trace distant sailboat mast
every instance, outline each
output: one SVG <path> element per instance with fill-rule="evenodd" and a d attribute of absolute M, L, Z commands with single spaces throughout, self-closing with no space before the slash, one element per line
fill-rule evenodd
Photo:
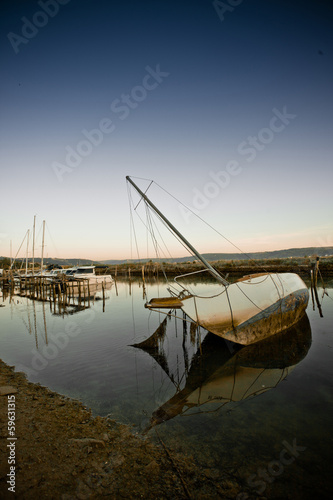
<path fill-rule="evenodd" d="M 33 231 L 33 235 L 32 252 L 32 275 L 34 275 L 34 258 L 35 242 L 35 227 L 36 215 L 34 216 Z"/>
<path fill-rule="evenodd" d="M 43 230 L 42 241 L 42 245 L 41 262 L 41 275 L 43 275 L 43 263 L 44 247 L 44 243 L 45 227 L 45 220 L 43 220 Z"/>
<path fill-rule="evenodd" d="M 29 237 L 30 231 L 28 228 L 27 233 L 27 241 L 26 258 L 26 271 L 25 273 L 27 277 L 28 265 L 28 259 L 29 243 Z"/>
<path fill-rule="evenodd" d="M 129 176 L 126 176 L 127 181 L 131 184 L 148 204 L 157 214 L 169 227 L 183 242 L 187 247 L 204 265 L 208 270 L 212 276 L 225 286 L 229 286 L 229 282 L 224 279 L 209 263 L 191 244 L 172 224 L 159 210 L 149 199 L 139 188 L 132 180 Z"/>

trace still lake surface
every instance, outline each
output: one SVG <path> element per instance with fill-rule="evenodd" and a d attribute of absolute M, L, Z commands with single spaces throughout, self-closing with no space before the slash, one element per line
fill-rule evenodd
<path fill-rule="evenodd" d="M 44 302 L 35 301 L 16 295 L 11 298 L 0 296 L 0 356 L 6 363 L 27 374 L 29 380 L 71 397 L 79 399 L 96 414 L 109 417 L 133 426 L 133 432 L 146 432 L 157 440 L 155 430 L 169 448 L 192 456 L 212 480 L 218 481 L 225 471 L 244 485 L 251 496 L 277 499 L 332 498 L 333 428 L 333 282 L 326 283 L 328 295 L 323 298 L 323 317 L 314 309 L 310 298 L 307 316 L 298 328 L 287 334 L 274 337 L 263 347 L 250 346 L 240 349 L 202 330 L 197 331 L 181 317 L 177 319 L 146 310 L 142 282 L 119 281 L 107 291 L 104 305 L 99 291 L 86 310 L 68 306 L 65 313 Z M 148 298 L 165 295 L 166 284 L 155 282 L 147 286 Z M 191 286 L 197 292 L 204 293 L 217 285 L 193 282 Z M 148 346 L 133 347 L 152 336 Z"/>

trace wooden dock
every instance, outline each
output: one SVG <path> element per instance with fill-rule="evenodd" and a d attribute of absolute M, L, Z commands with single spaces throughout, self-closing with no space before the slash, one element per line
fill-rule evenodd
<path fill-rule="evenodd" d="M 14 276 L 12 272 L 8 271 L 1 279 L 0 285 L 2 289 L 3 297 L 16 295 L 38 301 L 49 302 L 50 306 L 54 313 L 60 313 L 65 312 L 66 308 L 71 306 L 78 307 L 81 309 L 90 307 L 91 300 L 93 300 L 96 290 L 89 280 L 82 278 L 71 280 L 61 277 L 57 279 L 51 279 L 41 276 Z M 103 297 L 103 309 L 105 298 L 105 284 L 101 283 L 99 289 L 102 293 Z"/>

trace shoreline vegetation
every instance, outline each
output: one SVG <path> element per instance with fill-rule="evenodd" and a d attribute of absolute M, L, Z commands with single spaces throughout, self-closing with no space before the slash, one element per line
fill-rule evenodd
<path fill-rule="evenodd" d="M 212 266 L 224 275 L 239 276 L 261 272 L 276 273 L 289 272 L 293 272 L 302 276 L 306 276 L 310 277 L 310 272 L 313 268 L 316 262 L 316 258 L 294 258 L 292 259 L 282 259 L 256 260 L 246 261 L 242 260 L 220 261 L 208 261 Z M 137 262 L 107 266 L 106 273 L 111 272 L 112 275 L 124 275 L 128 274 L 137 275 L 141 275 L 143 268 L 145 273 L 155 275 L 163 272 L 163 269 L 167 275 L 173 275 L 190 273 L 199 271 L 203 266 L 199 261 L 176 262 L 159 262 L 151 260 L 147 262 Z M 333 257 L 322 257 L 319 261 L 319 268 L 322 276 L 333 276 Z"/>
<path fill-rule="evenodd" d="M 274 273 L 292 272 L 298 274 L 302 277 L 310 277 L 311 271 L 314 267 L 318 258 L 319 266 L 319 270 L 322 277 L 333 277 L 333 256 L 320 257 L 315 256 L 307 257 L 279 258 L 270 259 L 210 260 L 207 261 L 224 276 L 228 275 L 237 277 L 261 272 Z M 154 259 L 149 260 L 145 259 L 135 261 L 135 260 L 113 264 L 103 265 L 96 263 L 96 274 L 110 274 L 114 277 L 143 276 L 162 276 L 164 271 L 166 275 L 173 276 L 201 271 L 203 266 L 199 261 L 191 259 L 179 262 L 158 260 Z M 0 259 L 0 272 L 3 277 L 8 273 L 10 266 L 10 261 L 7 257 Z M 12 268 L 13 272 L 24 272 L 24 269 Z M 35 271 L 39 271 L 40 267 L 37 260 L 35 263 Z M 92 265 L 92 260 L 86 263 L 81 265 Z M 65 269 L 72 266 L 60 266 Z M 28 271 L 31 272 L 30 266 Z"/>

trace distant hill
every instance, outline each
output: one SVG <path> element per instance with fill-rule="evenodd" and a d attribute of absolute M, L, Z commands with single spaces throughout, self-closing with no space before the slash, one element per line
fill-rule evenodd
<path fill-rule="evenodd" d="M 85 265 L 97 265 L 101 263 L 90 259 L 77 259 L 79 258 L 73 259 L 49 258 L 47 259 L 44 259 L 44 264 L 46 265 L 53 264 L 57 264 L 63 266 L 72 266 L 70 267 Z M 37 259 L 37 262 L 40 262 L 41 259 Z"/>
<path fill-rule="evenodd" d="M 333 256 L 333 247 L 307 247 L 305 248 L 295 248 L 265 252 L 258 252 L 245 254 L 239 253 L 210 253 L 202 254 L 205 259 L 209 261 L 230 260 L 255 260 L 287 258 L 308 257 L 316 255 L 320 257 L 329 256 Z M 128 262 L 136 262 L 140 259 L 124 259 L 120 260 L 112 259 L 100 261 L 94 261 L 90 259 L 74 259 L 48 258 L 44 260 L 44 264 L 49 265 L 51 264 L 64 266 L 91 265 L 119 265 Z M 198 259 L 194 255 L 170 259 L 159 259 L 159 260 L 167 262 L 186 262 L 196 260 Z M 41 258 L 35 258 L 35 263 L 40 263 Z M 145 262 L 151 259 L 141 259 L 141 262 Z M 6 257 L 0 257 L 0 261 L 5 258 Z M 155 262 L 158 259 L 152 258 Z"/>
<path fill-rule="evenodd" d="M 69 266 L 71 267 L 85 265 L 99 265 L 102 263 L 95 261 L 93 261 L 89 259 L 72 259 L 52 258 L 48 258 L 43 260 L 44 266 L 52 265 Z M 37 257 L 35 257 L 34 262 L 40 264 L 41 260 L 41 258 Z M 16 262 L 21 262 L 22 258 L 18 258 L 17 257 Z M 5 258 L 6 257 L 0 257 L 0 268 L 1 266 L 1 260 Z M 29 258 L 29 263 L 31 263 L 33 259 Z M 25 264 L 25 257 L 24 259 L 23 259 Z"/>
<path fill-rule="evenodd" d="M 333 256 L 333 247 L 307 247 L 305 248 L 295 248 L 265 252 L 258 252 L 245 254 L 243 253 L 208 253 L 202 254 L 205 259 L 209 261 L 228 260 L 248 260 L 284 258 L 309 257 L 317 254 L 320 257 L 329 256 Z M 159 259 L 168 262 L 183 262 L 197 260 L 196 256 L 188 256 L 171 259 Z M 101 263 L 108 265 L 114 265 L 129 262 L 129 260 L 116 260 L 105 260 Z M 151 259 L 141 259 L 143 261 L 147 261 Z M 132 259 L 135 261 L 140 260 L 138 259 Z M 153 258 L 152 260 L 158 260 Z"/>

